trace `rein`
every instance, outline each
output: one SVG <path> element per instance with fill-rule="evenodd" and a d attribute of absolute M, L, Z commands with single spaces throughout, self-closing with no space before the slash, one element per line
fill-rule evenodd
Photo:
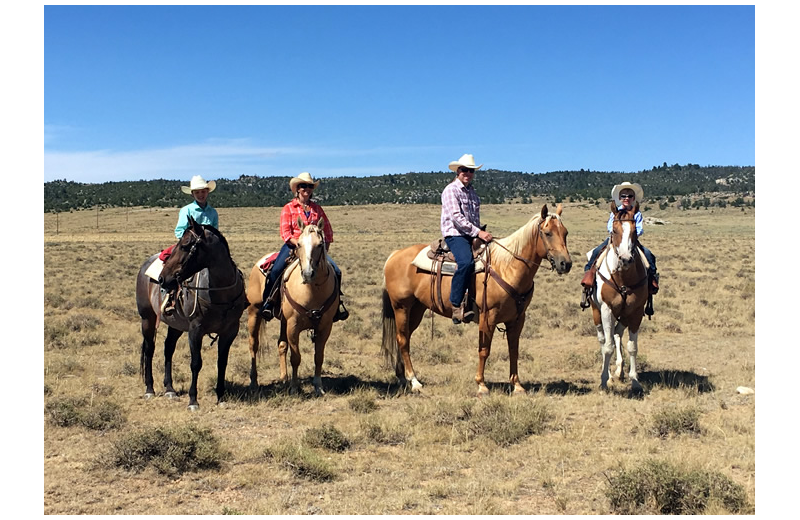
<path fill-rule="evenodd" d="M 485 328 L 488 329 L 488 312 L 487 289 L 489 275 L 502 288 L 509 294 L 514 301 L 517 309 L 517 316 L 515 321 L 519 320 L 523 310 L 524 303 L 534 290 L 535 284 L 532 279 L 532 285 L 530 289 L 521 295 L 514 287 L 509 284 L 492 268 L 491 259 L 490 248 L 486 247 L 486 264 L 485 268 L 483 296 L 481 306 L 481 317 L 484 321 Z M 516 259 L 524 263 L 531 269 L 538 268 L 541 263 L 541 259 L 537 262 L 532 261 L 515 254 L 499 242 L 491 241 L 511 254 Z M 535 235 L 533 248 L 534 252 L 537 250 L 539 240 L 541 233 L 541 227 L 544 222 L 544 220 L 537 225 L 537 234 Z"/>
<path fill-rule="evenodd" d="M 334 289 L 330 295 L 319 309 L 314 309 L 310 310 L 302 306 L 291 297 L 286 287 L 285 281 L 282 277 L 281 284 L 281 293 L 295 310 L 299 313 L 303 314 L 311 321 L 314 331 L 317 328 L 322 317 L 325 313 L 332 305 L 339 293 L 339 282 L 338 277 L 334 276 L 335 282 Z M 331 276 L 331 265 L 326 261 L 328 268 L 328 276 Z"/>

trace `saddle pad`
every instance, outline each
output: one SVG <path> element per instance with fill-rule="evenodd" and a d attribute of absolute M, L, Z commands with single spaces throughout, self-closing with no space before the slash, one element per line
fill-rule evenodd
<path fill-rule="evenodd" d="M 430 250 L 430 246 L 427 246 L 421 250 L 411 263 L 418 268 L 426 272 L 434 272 L 435 265 L 439 263 L 430 259 L 427 255 Z M 457 268 L 457 264 L 454 262 L 444 262 L 442 265 L 442 274 L 446 276 L 452 276 L 455 272 Z M 475 267 L 475 273 L 483 272 L 484 268 L 483 258 L 476 260 Z"/>
<path fill-rule="evenodd" d="M 278 252 L 275 252 L 267 254 L 258 261 L 257 264 L 262 273 L 266 276 L 268 270 L 278 255 Z"/>
<path fill-rule="evenodd" d="M 156 258 L 153 262 L 148 268 L 145 272 L 146 275 L 155 281 L 158 282 L 159 277 L 161 272 L 163 268 L 164 262 L 160 258 Z"/>

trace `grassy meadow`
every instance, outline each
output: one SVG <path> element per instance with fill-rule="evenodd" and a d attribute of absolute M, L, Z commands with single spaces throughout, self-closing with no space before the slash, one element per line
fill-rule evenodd
<path fill-rule="evenodd" d="M 496 332 L 485 376 L 492 395 L 476 400 L 477 325 L 452 325 L 449 319 L 427 317 L 411 339 L 412 360 L 423 387 L 422 395 L 400 393 L 393 371 L 380 356 L 382 267 L 391 251 L 415 243 L 428 243 L 439 234 L 439 206 L 325 207 L 336 235 L 330 251 L 341 270 L 350 319 L 335 325 L 324 355 L 324 398 L 313 397 L 313 348 L 306 333 L 302 334 L 301 393 L 293 396 L 278 382 L 277 321 L 266 324 L 259 364 L 259 391 L 248 390 L 250 361 L 245 315 L 231 351 L 227 374 L 228 400 L 215 404 L 216 350 L 205 337 L 199 385 L 200 412 L 188 412 L 189 352 L 186 334 L 179 340 L 173 368 L 178 401 L 163 396 L 163 343 L 167 327 L 160 325 L 154 368 L 157 398 L 146 400 L 139 370 L 141 332 L 134 296 L 135 276 L 145 258 L 171 244 L 178 209 L 135 208 L 44 215 L 44 514 L 484 514 L 753 513 L 755 509 L 755 396 L 736 393 L 739 386 L 755 388 L 755 226 L 753 209 L 647 210 L 660 223 L 647 225 L 642 241 L 657 255 L 661 284 L 652 321 L 645 318 L 639 338 L 639 372 L 645 396 L 631 398 L 628 381 L 614 381 L 608 393 L 599 390 L 601 360 L 590 310 L 583 313 L 578 305 L 585 253 L 604 238 L 608 207 L 567 202 L 562 213 L 574 269 L 564 277 L 542 267 L 520 343 L 520 376 L 528 395 L 509 397 L 507 348 L 502 332 Z M 245 278 L 256 259 L 280 246 L 277 229 L 280 208 L 221 208 L 220 227 Z M 496 237 L 510 234 L 541 209 L 542 202 L 483 206 L 482 218 Z"/>

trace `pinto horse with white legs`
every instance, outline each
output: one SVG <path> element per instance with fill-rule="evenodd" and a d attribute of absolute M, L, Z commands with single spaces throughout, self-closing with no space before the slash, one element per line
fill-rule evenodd
<path fill-rule="evenodd" d="M 629 376 L 632 385 L 631 390 L 638 393 L 642 391 L 636 368 L 636 358 L 638 350 L 638 333 L 644 314 L 644 308 L 648 298 L 647 271 L 637 247 L 638 241 L 634 217 L 639 210 L 638 200 L 634 207 L 628 210 L 618 209 L 613 202 L 610 207 L 614 217 L 607 251 L 598 268 L 595 279 L 596 287 L 591 300 L 594 321 L 603 356 L 603 362 L 601 376 L 601 388 L 606 390 L 610 377 L 610 363 L 611 355 L 616 349 L 616 368 L 614 376 L 621 379 L 623 360 L 621 348 L 624 331 L 628 330 L 627 351 L 630 359 Z"/>
<path fill-rule="evenodd" d="M 484 379 L 484 371 L 495 329 L 500 323 L 505 326 L 509 352 L 510 375 L 509 381 L 515 393 L 524 393 L 518 374 L 518 360 L 519 338 L 525 322 L 525 313 L 533 297 L 534 277 L 542 261 L 546 259 L 559 274 L 569 273 L 572 263 L 566 244 L 567 230 L 561 220 L 562 207 L 559 203 L 555 214 L 550 214 L 546 205 L 522 227 L 508 237 L 496 239 L 488 243 L 484 253 L 485 272 L 474 275 L 475 301 L 479 309 L 476 318 L 479 324 L 478 366 L 475 378 L 479 398 L 489 392 Z M 453 310 L 448 297 L 452 276 L 441 277 L 441 301 L 432 293 L 432 275 L 414 266 L 411 261 L 426 247 L 420 243 L 392 253 L 387 260 L 384 269 L 385 288 L 383 292 L 383 329 L 382 350 L 385 357 L 395 368 L 396 375 L 404 386 L 410 385 L 411 392 L 418 392 L 422 387 L 413 368 L 410 355 L 410 336 L 420 324 L 426 309 L 451 318 Z"/>

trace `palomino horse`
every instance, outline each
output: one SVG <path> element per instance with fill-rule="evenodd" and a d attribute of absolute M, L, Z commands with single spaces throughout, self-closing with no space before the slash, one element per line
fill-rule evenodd
<path fill-rule="evenodd" d="M 515 393 L 526 392 L 520 383 L 517 371 L 519 339 L 525 320 L 525 312 L 532 298 L 535 275 L 542 260 L 546 258 L 560 275 L 569 272 L 572 263 L 566 244 L 567 231 L 561 220 L 562 207 L 559 203 L 555 216 L 548 213 L 547 205 L 543 205 L 542 212 L 508 237 L 494 240 L 488 244 L 487 273 L 475 274 L 475 301 L 481 310 L 475 315 L 479 322 L 478 369 L 475 377 L 479 396 L 489 393 L 484 378 L 485 365 L 490 352 L 494 329 L 499 324 L 505 324 L 509 351 L 510 381 Z M 415 374 L 410 357 L 410 336 L 419 325 L 427 308 L 443 316 L 452 317 L 452 306 L 445 295 L 449 294 L 451 277 L 442 278 L 442 308 L 440 309 L 432 290 L 431 274 L 417 268 L 410 263 L 426 245 L 418 244 L 393 252 L 387 260 L 384 269 L 385 288 L 383 292 L 383 331 L 382 350 L 386 359 L 395 366 L 396 374 L 404 386 L 410 382 L 412 392 L 422 388 Z"/>
<path fill-rule="evenodd" d="M 280 336 L 278 345 L 280 370 L 280 380 L 286 382 L 288 378 L 286 359 L 287 350 L 291 349 L 291 393 L 297 392 L 299 383 L 297 375 L 301 357 L 299 346 L 300 332 L 310 329 L 315 351 L 315 370 L 313 381 L 316 395 L 321 397 L 325 393 L 322 388 L 321 375 L 325 345 L 331 333 L 333 320 L 339 305 L 339 283 L 332 266 L 328 263 L 323 233 L 324 223 L 322 219 L 315 225 L 307 225 L 298 217 L 298 225 L 302 231 L 295 252 L 298 261 L 289 263 L 281 278 L 281 291 L 282 295 Z M 251 272 L 247 298 L 252 302 L 248 309 L 248 327 L 251 357 L 251 388 L 258 388 L 257 378 L 256 357 L 259 347 L 259 333 L 262 319 L 259 313 L 263 294 L 265 280 L 256 264 Z"/>
<path fill-rule="evenodd" d="M 218 402 L 222 400 L 225 390 L 225 376 L 230 346 L 238 333 L 240 316 L 247 305 L 243 276 L 232 259 L 227 242 L 220 232 L 211 226 L 199 224 L 189 217 L 190 225 L 164 264 L 157 285 L 145 273 L 158 255 L 154 255 L 145 261 L 138 274 L 136 284 L 136 302 L 142 322 L 143 339 L 140 366 L 146 387 L 145 398 L 154 397 L 152 363 L 155 347 L 155 336 L 159 320 L 169 325 L 165 343 L 165 370 L 164 383 L 166 397 L 177 397 L 172 382 L 172 358 L 178 338 L 187 330 L 190 345 L 192 378 L 189 393 L 189 410 L 197 410 L 197 379 L 202 366 L 201 350 L 203 335 L 214 333 L 218 334 L 218 371 L 216 391 Z M 176 301 L 173 313 L 167 316 L 161 312 L 162 294 L 159 285 L 170 291 L 180 286 L 184 296 Z M 196 281 L 191 279 L 197 272 Z"/>
<path fill-rule="evenodd" d="M 629 374 L 634 392 L 642 392 L 636 369 L 636 359 L 638 348 L 638 334 L 648 296 L 648 277 L 646 268 L 637 249 L 637 237 L 634 216 L 639 210 L 639 201 L 631 210 L 618 210 L 615 204 L 611 203 L 611 210 L 614 214 L 613 226 L 607 251 L 595 277 L 596 289 L 591 300 L 594 321 L 603 356 L 603 364 L 601 376 L 601 388 L 606 389 L 610 375 L 610 358 L 616 347 L 616 366 L 615 377 L 622 378 L 622 358 L 621 347 L 623 331 L 628 328 L 628 337 L 627 350 L 630 357 L 630 367 Z"/>

